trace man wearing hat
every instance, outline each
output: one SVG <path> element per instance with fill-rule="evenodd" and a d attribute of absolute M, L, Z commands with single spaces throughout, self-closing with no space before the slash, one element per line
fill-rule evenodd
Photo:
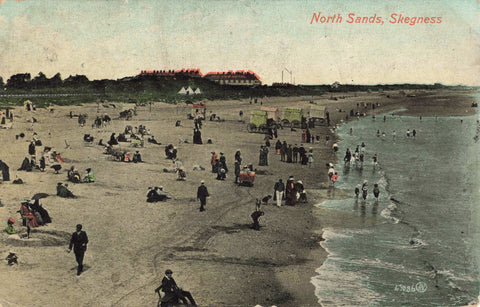
<path fill-rule="evenodd" d="M 186 299 L 187 297 L 190 301 L 190 305 L 196 306 L 196 303 L 192 296 L 190 292 L 186 291 L 179 287 L 177 285 L 175 281 L 172 276 L 173 272 L 169 269 L 165 270 L 165 275 L 162 280 L 162 284 L 154 290 L 157 294 L 161 289 L 165 294 L 160 301 L 162 302 L 161 306 L 165 306 L 169 303 L 174 303 L 180 299 L 184 304 L 188 305 L 188 301 Z"/>
<path fill-rule="evenodd" d="M 200 212 L 205 211 L 206 199 L 209 195 L 207 188 L 204 183 L 204 180 L 201 180 L 201 184 L 198 188 L 197 193 L 197 199 L 199 199 L 201 204 L 200 208 Z"/>
<path fill-rule="evenodd" d="M 77 274 L 78 275 L 80 275 L 83 270 L 83 264 L 84 254 L 87 248 L 88 239 L 87 235 L 85 231 L 82 231 L 82 226 L 81 224 L 77 224 L 76 228 L 76 232 L 72 234 L 69 246 L 69 248 L 66 252 L 71 252 L 73 246 L 74 251 L 77 263 L 78 263 Z"/>

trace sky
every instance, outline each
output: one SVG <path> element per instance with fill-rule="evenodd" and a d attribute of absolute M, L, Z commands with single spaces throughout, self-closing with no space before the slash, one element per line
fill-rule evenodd
<path fill-rule="evenodd" d="M 141 70 L 197 68 L 204 74 L 212 71 L 251 70 L 258 74 L 264 84 L 270 84 L 282 81 L 300 84 L 330 84 L 336 81 L 345 84 L 440 83 L 452 85 L 480 85 L 480 0 L 413 0 L 391 1 L 360 0 L 356 1 L 302 0 L 251 0 L 247 1 L 213 0 L 196 1 L 142 0 L 0 0 L 0 75 L 6 81 L 12 74 L 29 73 L 34 77 L 41 71 L 49 78 L 59 72 L 64 79 L 71 75 L 85 75 L 90 79 L 116 79 L 139 74 Z M 394 23 L 402 13 L 402 17 L 441 17 L 441 23 Z M 380 23 L 350 23 L 349 13 L 356 17 L 380 18 Z M 315 22 L 314 13 L 318 16 L 342 16 L 341 22 L 327 23 Z"/>

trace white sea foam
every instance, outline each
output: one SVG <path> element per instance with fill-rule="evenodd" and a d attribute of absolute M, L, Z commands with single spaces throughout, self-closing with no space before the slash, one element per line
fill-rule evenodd
<path fill-rule="evenodd" d="M 319 298 L 319 302 L 323 307 L 336 306 L 366 306 L 371 304 L 378 300 L 382 299 L 384 296 L 377 293 L 367 288 L 361 281 L 368 279 L 363 274 L 342 271 L 339 275 L 339 269 L 333 262 L 326 261 L 322 266 L 322 267 L 316 270 L 317 275 L 310 280 L 315 287 L 315 295 Z"/>
<path fill-rule="evenodd" d="M 381 216 L 391 221 L 395 224 L 399 223 L 400 220 L 396 217 L 392 216 L 392 214 L 396 211 L 397 207 L 394 203 L 392 203 L 386 208 L 384 208 L 381 212 Z"/>

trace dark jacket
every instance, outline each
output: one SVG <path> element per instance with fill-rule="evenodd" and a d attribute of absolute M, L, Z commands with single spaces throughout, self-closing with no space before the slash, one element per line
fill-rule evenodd
<path fill-rule="evenodd" d="M 167 294 L 170 293 L 175 293 L 178 289 L 178 287 L 175 281 L 172 276 L 169 280 L 165 275 L 162 280 L 162 284 L 154 291 L 157 292 L 161 290 L 161 291 Z"/>
<path fill-rule="evenodd" d="M 205 198 L 209 196 L 209 194 L 206 186 L 202 184 L 202 185 L 198 187 L 197 194 L 197 199 L 207 199 Z"/>
<path fill-rule="evenodd" d="M 283 191 L 285 190 L 285 186 L 283 182 L 276 182 L 274 188 L 275 191 Z"/>
<path fill-rule="evenodd" d="M 69 246 L 69 250 L 70 248 L 71 250 L 73 245 L 74 252 L 85 251 L 86 251 L 87 247 L 88 239 L 87 235 L 85 231 L 80 231 L 80 233 L 74 232 L 72 235 Z"/>

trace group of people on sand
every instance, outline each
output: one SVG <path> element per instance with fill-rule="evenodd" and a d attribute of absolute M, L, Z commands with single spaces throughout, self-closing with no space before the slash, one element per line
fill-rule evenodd
<path fill-rule="evenodd" d="M 27 231 L 27 238 L 29 238 L 31 229 L 32 228 L 38 227 L 52 222 L 51 218 L 47 210 L 43 206 L 38 199 L 27 199 L 21 202 L 21 207 L 17 212 L 20 214 L 22 222 L 22 226 L 26 227 Z M 18 233 L 14 226 L 16 220 L 10 217 L 7 222 L 7 226 L 4 230 L 4 235 L 12 235 Z"/>
<path fill-rule="evenodd" d="M 35 132 L 31 141 L 28 146 L 28 154 L 31 158 L 25 157 L 19 169 L 18 170 L 28 171 L 32 171 L 36 170 L 45 171 L 46 166 L 49 165 L 54 169 L 56 173 L 61 169 L 61 165 L 59 163 L 65 162 L 60 153 L 57 153 L 52 147 L 44 146 L 43 153 L 40 154 L 40 159 L 37 159 L 39 152 L 36 147 L 39 146 L 43 146 L 38 136 Z"/>
<path fill-rule="evenodd" d="M 90 167 L 86 169 L 86 173 L 82 178 L 78 170 L 73 166 L 71 166 L 67 173 L 67 179 L 72 182 L 75 183 L 79 183 L 83 182 L 88 183 L 95 182 L 95 176 L 93 171 Z"/>
<path fill-rule="evenodd" d="M 275 183 L 274 188 L 274 194 L 273 199 L 276 203 L 277 207 L 282 207 L 282 201 L 285 200 L 285 205 L 294 206 L 298 203 L 302 202 L 303 203 L 307 203 L 307 195 L 302 180 L 295 181 L 293 176 L 290 176 L 285 184 L 281 178 Z"/>
<path fill-rule="evenodd" d="M 314 161 L 313 156 L 313 150 L 311 146 L 308 152 L 301 143 L 298 147 L 296 143 L 293 146 L 285 141 L 282 142 L 278 139 L 275 145 L 276 153 L 280 155 L 280 159 L 282 162 L 293 163 L 299 163 L 302 165 L 308 165 L 311 167 Z"/>
<path fill-rule="evenodd" d="M 217 152 L 211 152 L 212 155 L 210 160 L 211 160 L 212 173 L 216 173 L 217 175 L 216 179 L 219 180 L 225 180 L 227 174 L 229 170 L 227 165 L 226 158 L 223 152 L 220 152 L 220 157 L 215 153 Z M 240 151 L 237 151 L 236 157 L 236 161 L 238 161 L 237 156 L 239 159 L 240 155 Z M 240 163 L 241 161 L 241 157 L 239 162 Z"/>

